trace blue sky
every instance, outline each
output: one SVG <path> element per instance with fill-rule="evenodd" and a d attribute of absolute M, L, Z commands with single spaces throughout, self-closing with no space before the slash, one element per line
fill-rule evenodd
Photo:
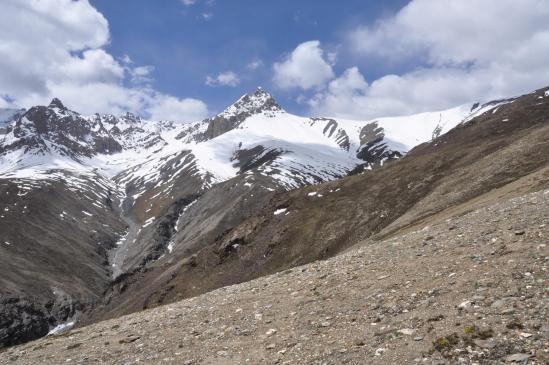
<path fill-rule="evenodd" d="M 166 119 L 184 122 L 201 120 L 218 112 L 241 95 L 261 86 L 269 90 L 288 111 L 302 115 L 360 119 L 405 115 L 427 111 L 434 111 L 526 93 L 549 84 L 549 0 L 395 0 L 391 1 L 363 0 L 276 0 L 1 0 L 0 8 L 0 107 L 27 107 L 45 103 L 57 96 L 70 108 L 84 114 L 134 112 L 151 119 Z"/>
<path fill-rule="evenodd" d="M 109 21 L 112 42 L 105 48 L 115 56 L 129 55 L 135 63 L 154 66 L 154 86 L 161 91 L 181 97 L 194 97 L 205 101 L 212 110 L 219 110 L 242 94 L 260 85 L 271 91 L 288 110 L 303 113 L 307 107 L 296 102 L 299 90 L 279 90 L 272 82 L 272 64 L 303 41 L 320 40 L 325 48 L 336 49 L 348 30 L 359 24 L 374 23 L 377 19 L 395 14 L 408 1 L 373 1 L 355 0 L 337 1 L 299 0 L 262 1 L 252 0 L 230 1 L 198 1 L 193 5 L 186 6 L 182 1 L 164 0 L 160 1 L 140 0 L 92 0 L 91 2 Z M 206 78 L 229 70 L 238 74 L 241 81 L 236 87 L 220 86 L 212 87 L 205 84 Z M 364 76 L 368 79 L 377 78 L 388 72 L 387 68 L 380 65 L 365 68 Z M 340 58 L 334 67 L 337 72 L 351 66 L 351 59 Z M 260 61 L 262 65 L 253 71 L 246 67 L 253 61 Z"/>

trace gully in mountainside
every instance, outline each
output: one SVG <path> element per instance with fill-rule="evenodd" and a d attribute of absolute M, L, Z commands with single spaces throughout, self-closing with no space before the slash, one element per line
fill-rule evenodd
<path fill-rule="evenodd" d="M 126 233 L 116 244 L 109 254 L 109 261 L 112 272 L 112 279 L 114 280 L 119 276 L 124 273 L 123 265 L 128 254 L 129 248 L 136 241 L 141 229 L 142 225 L 136 222 L 132 216 L 129 208 L 131 204 L 131 199 L 124 193 L 124 198 L 122 198 L 120 205 L 120 216 L 128 226 Z"/>

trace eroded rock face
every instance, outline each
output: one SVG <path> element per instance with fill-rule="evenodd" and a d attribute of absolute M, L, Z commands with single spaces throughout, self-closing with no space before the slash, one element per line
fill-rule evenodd
<path fill-rule="evenodd" d="M 369 164 L 378 164 L 390 160 L 402 157 L 401 153 L 393 150 L 385 143 L 384 139 L 385 135 L 383 129 L 379 127 L 377 123 L 373 122 L 363 127 L 360 132 L 360 141 L 361 145 L 357 153 L 357 157 Z"/>
<path fill-rule="evenodd" d="M 236 151 L 233 157 L 234 161 L 234 166 L 238 167 L 241 174 L 266 164 L 275 160 L 278 156 L 282 155 L 284 151 L 277 149 L 267 149 L 260 145 L 250 149 L 240 149 Z"/>
<path fill-rule="evenodd" d="M 350 139 L 348 135 L 344 129 L 340 128 L 337 121 L 333 119 L 321 118 L 313 118 L 312 120 L 316 122 L 320 121 L 327 122 L 323 130 L 324 135 L 328 136 L 329 138 L 333 138 L 342 149 L 349 151 L 350 145 Z"/>
<path fill-rule="evenodd" d="M 0 347 L 5 346 L 10 346 L 36 339 L 44 336 L 49 332 L 50 326 L 50 312 L 44 306 L 37 303 L 30 299 L 8 298 L 0 301 Z"/>
<path fill-rule="evenodd" d="M 44 297 L 35 296 L 7 297 L 4 299 L 0 299 L 0 348 L 4 346 L 10 346 L 29 341 L 42 337 L 48 334 L 54 326 L 71 320 L 75 320 L 79 313 L 91 304 L 89 303 L 83 303 L 67 295 L 61 295 L 45 301 Z"/>

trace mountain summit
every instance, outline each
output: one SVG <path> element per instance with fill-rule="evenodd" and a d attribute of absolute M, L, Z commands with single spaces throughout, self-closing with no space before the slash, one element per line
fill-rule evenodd
<path fill-rule="evenodd" d="M 253 93 L 249 93 L 244 95 L 233 104 L 227 108 L 219 115 L 228 118 L 235 116 L 241 117 L 265 112 L 279 112 L 283 110 L 271 94 L 259 86 Z"/>
<path fill-rule="evenodd" d="M 53 98 L 50 103 L 48 107 L 51 108 L 55 108 L 62 109 L 62 110 L 66 109 L 64 105 L 61 101 L 61 100 L 57 98 Z"/>
<path fill-rule="evenodd" d="M 278 113 L 284 112 L 271 94 L 259 86 L 253 93 L 249 93 L 244 95 L 218 115 L 210 119 L 208 127 L 204 134 L 202 139 L 205 140 L 214 138 L 239 126 L 244 120 L 253 115 L 262 114 L 273 117 Z"/>

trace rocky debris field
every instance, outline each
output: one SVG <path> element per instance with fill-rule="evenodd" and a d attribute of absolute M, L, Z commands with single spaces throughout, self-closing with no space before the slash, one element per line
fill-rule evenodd
<path fill-rule="evenodd" d="M 103 322 L 7 349 L 0 356 L 0 364 L 89 364 L 98 363 L 131 364 L 342 364 L 545 364 L 549 362 L 549 339 L 547 278 L 549 223 L 549 189 L 480 208 L 406 234 L 381 241 L 369 240 L 341 255 L 241 284 L 228 287 L 176 303 Z"/>

